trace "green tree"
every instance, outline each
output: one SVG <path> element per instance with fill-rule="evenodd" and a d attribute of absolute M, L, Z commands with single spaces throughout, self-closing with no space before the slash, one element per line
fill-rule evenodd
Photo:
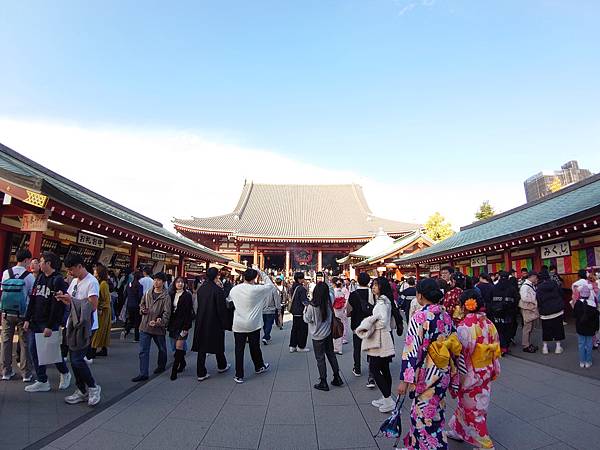
<path fill-rule="evenodd" d="M 453 235 L 455 231 L 453 231 L 450 223 L 446 222 L 446 219 L 438 212 L 436 212 L 432 215 L 431 215 L 424 226 L 425 228 L 425 232 L 432 240 L 437 241 L 441 241 Z"/>
<path fill-rule="evenodd" d="M 494 209 L 490 204 L 488 200 L 485 200 L 480 206 L 478 211 L 475 213 L 475 217 L 477 220 L 481 220 L 486 219 L 495 215 L 495 211 Z"/>

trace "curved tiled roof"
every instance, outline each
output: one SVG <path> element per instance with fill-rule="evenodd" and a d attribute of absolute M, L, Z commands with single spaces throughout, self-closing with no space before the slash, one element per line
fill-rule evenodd
<path fill-rule="evenodd" d="M 406 223 L 380 218 L 372 215 L 360 186 L 355 184 L 339 185 L 284 185 L 247 183 L 244 187 L 237 205 L 232 213 L 208 218 L 174 219 L 175 228 L 185 231 L 212 233 L 222 233 L 239 237 L 257 237 L 291 239 L 343 239 L 372 238 L 381 227 L 389 234 L 395 236 L 402 235 L 421 228 L 419 224 Z"/>
<path fill-rule="evenodd" d="M 177 235 L 165 229 L 161 223 L 119 204 L 88 189 L 48 169 L 0 143 L 0 174 L 4 173 L 25 183 L 36 186 L 43 193 L 52 198 L 59 197 L 79 210 L 87 209 L 92 214 L 103 214 L 108 216 L 114 221 L 119 221 L 131 227 L 140 233 L 181 247 L 186 250 L 195 252 L 212 260 L 227 262 L 228 258 L 183 236 Z"/>
<path fill-rule="evenodd" d="M 408 263 L 421 260 L 426 258 L 440 256 L 458 250 L 474 248 L 481 245 L 499 242 L 504 239 L 512 239 L 517 238 L 533 231 L 555 228 L 574 221 L 594 216 L 600 213 L 600 173 L 541 199 L 518 207 L 487 219 L 464 227 L 456 234 L 416 254 L 400 258 L 395 262 Z"/>

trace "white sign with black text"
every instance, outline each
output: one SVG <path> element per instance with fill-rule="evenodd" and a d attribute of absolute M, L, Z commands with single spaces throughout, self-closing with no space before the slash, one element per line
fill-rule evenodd
<path fill-rule="evenodd" d="M 471 260 L 471 267 L 475 267 L 486 266 L 487 264 L 487 257 L 484 255 L 480 256 L 472 257 Z"/>
<path fill-rule="evenodd" d="M 77 244 L 101 249 L 105 249 L 105 239 L 101 237 L 79 231 L 77 237 Z"/>
<path fill-rule="evenodd" d="M 541 256 L 543 259 L 559 257 L 568 256 L 571 254 L 570 250 L 570 246 L 568 241 L 563 241 L 565 242 L 560 242 L 541 246 Z"/>
<path fill-rule="evenodd" d="M 159 252 L 155 251 L 152 251 L 151 254 L 151 259 L 157 261 L 165 261 L 166 257 L 166 254 L 164 253 Z"/>

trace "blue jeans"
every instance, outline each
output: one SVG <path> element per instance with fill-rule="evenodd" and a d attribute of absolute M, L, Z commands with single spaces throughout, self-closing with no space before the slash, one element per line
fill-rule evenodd
<path fill-rule="evenodd" d="M 272 314 L 263 314 L 263 321 L 264 323 L 263 328 L 264 334 L 263 339 L 267 340 L 271 340 L 271 334 L 272 328 L 276 318 L 276 314 L 274 313 Z"/>
<path fill-rule="evenodd" d="M 32 326 L 29 331 L 28 344 L 29 351 L 34 367 L 36 374 L 37 381 L 44 383 L 48 382 L 48 378 L 46 372 L 46 365 L 39 366 L 35 336 L 35 333 L 42 333 L 45 327 L 40 327 Z M 54 365 L 60 373 L 64 374 L 68 373 L 68 369 L 66 364 L 63 359 L 63 361 Z M 58 327 L 57 329 L 52 331 L 58 331 Z"/>
<path fill-rule="evenodd" d="M 592 336 L 586 336 L 578 335 L 578 340 L 579 358 L 580 362 L 585 363 L 592 363 Z"/>
<path fill-rule="evenodd" d="M 75 377 L 75 381 L 78 388 L 84 394 L 87 392 L 87 388 L 93 388 L 97 386 L 87 363 L 85 362 L 84 358 L 87 352 L 87 348 L 75 351 L 70 350 L 70 359 L 73 372 Z"/>
<path fill-rule="evenodd" d="M 167 352 L 166 339 L 164 335 L 155 335 L 144 332 L 140 332 L 139 352 L 140 366 L 140 375 L 148 377 L 149 371 L 149 360 L 151 343 L 153 340 L 158 349 L 158 363 L 157 361 L 158 368 L 164 369 L 166 367 L 167 359 Z"/>

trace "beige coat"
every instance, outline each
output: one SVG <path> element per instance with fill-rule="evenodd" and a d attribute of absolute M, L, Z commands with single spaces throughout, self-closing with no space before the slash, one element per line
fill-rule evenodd
<path fill-rule="evenodd" d="M 537 304 L 535 287 L 533 285 L 530 281 L 525 281 L 520 290 L 520 297 L 519 306 L 521 310 L 524 322 L 531 322 L 539 318 L 538 306 Z"/>
<path fill-rule="evenodd" d="M 145 306 L 148 310 L 147 314 L 142 314 L 139 330 L 143 332 L 154 335 L 166 335 L 166 331 L 171 312 L 171 299 L 166 289 L 164 288 L 156 300 L 153 297 L 154 288 L 150 288 L 144 295 L 140 303 L 140 313 Z M 150 326 L 150 322 L 160 317 L 161 318 L 161 322 L 159 326 Z"/>
<path fill-rule="evenodd" d="M 373 315 L 365 318 L 355 331 L 356 335 L 362 339 L 361 350 L 366 352 L 368 356 L 383 357 L 395 356 L 395 349 L 393 340 L 391 334 L 391 305 L 388 299 L 383 296 L 378 299 L 373 311 Z"/>

